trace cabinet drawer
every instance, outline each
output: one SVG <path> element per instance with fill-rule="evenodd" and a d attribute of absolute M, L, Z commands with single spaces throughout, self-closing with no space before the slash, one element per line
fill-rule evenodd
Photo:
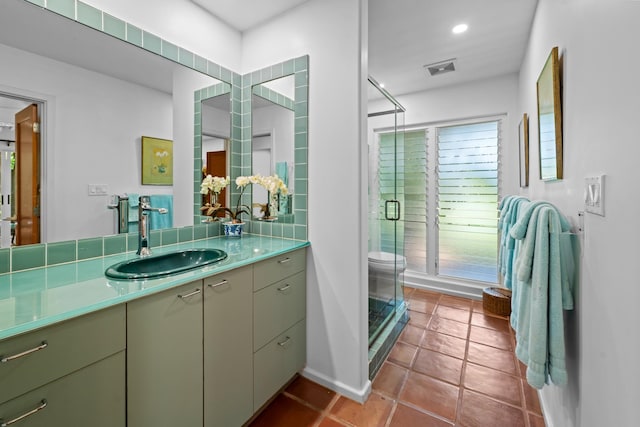
<path fill-rule="evenodd" d="M 291 275 L 304 270 L 306 263 L 306 253 L 304 249 L 287 253 L 270 259 L 259 262 L 254 265 L 254 291 L 259 290 L 275 282 L 283 279 Z"/>
<path fill-rule="evenodd" d="M 124 304 L 90 314 L 22 335 L 4 340 L 0 344 L 0 359 L 7 360 L 0 363 L 0 403 L 8 400 L 95 362 L 124 349 L 126 344 L 125 308 Z"/>
<path fill-rule="evenodd" d="M 280 335 L 254 354 L 254 411 L 256 411 L 297 373 L 304 367 L 306 359 L 306 325 L 304 320 L 299 322 L 284 333 Z"/>
<path fill-rule="evenodd" d="M 305 317 L 306 309 L 306 288 L 305 283 L 306 279 L 305 272 L 303 271 L 262 289 L 254 293 L 254 320 L 253 324 L 254 332 L 253 350 L 256 351 L 287 329 Z"/>
<path fill-rule="evenodd" d="M 27 427 L 78 426 L 109 427 L 126 425 L 125 392 L 125 352 L 122 351 L 109 357 L 0 405 L 0 423 L 8 423 L 24 415 L 20 421 L 16 421 L 15 426 Z"/>

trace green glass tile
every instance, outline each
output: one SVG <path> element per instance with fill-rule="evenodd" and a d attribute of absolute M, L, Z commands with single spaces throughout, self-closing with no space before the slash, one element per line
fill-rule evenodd
<path fill-rule="evenodd" d="M 188 242 L 193 240 L 194 229 L 192 226 L 189 226 L 178 229 L 178 241 L 181 242 Z M 164 241 L 164 237 L 163 235 L 163 239 Z"/>
<path fill-rule="evenodd" d="M 128 23 L 126 25 L 127 31 L 126 40 L 131 43 L 137 46 L 141 47 L 143 46 L 142 31 L 141 29 L 132 25 Z"/>
<path fill-rule="evenodd" d="M 103 256 L 103 238 L 91 238 L 87 239 L 78 240 L 78 247 L 77 256 L 78 260 L 86 259 L 91 258 Z"/>
<path fill-rule="evenodd" d="M 147 50 L 157 54 L 161 55 L 162 41 L 159 37 L 155 35 L 143 30 L 143 42 L 142 46 Z"/>
<path fill-rule="evenodd" d="M 307 154 L 308 150 L 305 148 L 296 148 L 294 154 L 294 160 L 296 164 L 308 163 L 307 162 Z"/>
<path fill-rule="evenodd" d="M 162 55 L 167 58 L 173 61 L 178 61 L 179 55 L 179 49 L 176 45 L 164 40 L 161 40 L 162 50 Z"/>
<path fill-rule="evenodd" d="M 119 19 L 105 13 L 103 14 L 104 24 L 104 30 L 106 33 L 126 41 L 126 23 Z"/>
<path fill-rule="evenodd" d="M 300 225 L 295 225 L 294 228 L 294 239 L 299 240 L 307 240 L 307 230 L 306 226 Z"/>
<path fill-rule="evenodd" d="M 308 101 L 308 86 L 304 85 L 300 85 L 302 86 L 296 86 L 294 90 L 294 95 L 297 103 L 298 102 L 304 102 Z"/>
<path fill-rule="evenodd" d="M 208 61 L 207 66 L 207 74 L 215 78 L 220 78 L 221 72 L 221 68 L 218 64 Z"/>
<path fill-rule="evenodd" d="M 164 229 L 166 230 L 161 230 L 161 245 L 164 246 L 174 244 L 178 242 L 178 233 L 177 229 Z"/>
<path fill-rule="evenodd" d="M 77 3 L 77 20 L 81 23 L 96 29 L 102 31 L 102 13 L 99 9 L 79 1 Z"/>
<path fill-rule="evenodd" d="M 296 115 L 296 116 L 305 117 L 307 116 L 308 106 L 306 101 L 304 102 L 298 102 L 295 104 L 294 111 Z"/>
<path fill-rule="evenodd" d="M 194 64 L 194 54 L 186 49 L 180 48 L 179 53 L 179 62 L 184 65 L 188 67 L 193 68 Z"/>
<path fill-rule="evenodd" d="M 293 239 L 294 237 L 294 226 L 292 225 L 287 224 L 283 226 L 283 237 L 286 238 Z"/>
<path fill-rule="evenodd" d="M 56 242 L 47 244 L 47 265 L 51 265 L 76 261 L 76 253 L 77 243 L 74 239 L 74 241 Z"/>
<path fill-rule="evenodd" d="M 289 60 L 283 63 L 283 75 L 289 75 L 293 74 L 295 70 L 294 67 L 294 60 Z"/>
<path fill-rule="evenodd" d="M 197 221 L 195 226 L 194 224 L 193 240 L 198 240 L 207 238 L 207 225 L 198 223 L 200 218 L 198 215 L 198 219 Z"/>
<path fill-rule="evenodd" d="M 194 66 L 196 70 L 200 72 L 205 73 L 207 72 L 207 60 L 201 56 L 195 55 L 195 62 Z"/>
<path fill-rule="evenodd" d="M 128 233 L 126 238 L 127 240 L 127 250 L 128 252 L 133 251 L 137 251 L 138 247 L 138 233 L 136 232 L 131 232 L 129 233 Z"/>
<path fill-rule="evenodd" d="M 162 245 L 161 234 L 161 230 L 151 230 L 148 237 L 149 247 L 153 248 L 155 246 L 160 246 Z"/>
<path fill-rule="evenodd" d="M 112 236 L 104 237 L 104 256 L 109 255 L 126 252 L 127 245 L 126 236 L 124 235 L 118 235 Z"/>
<path fill-rule="evenodd" d="M 220 78 L 222 81 L 230 83 L 232 82 L 232 72 L 229 70 L 225 68 L 221 67 Z"/>
<path fill-rule="evenodd" d="M 47 8 L 52 11 L 71 19 L 75 19 L 75 0 L 47 0 Z"/>
<path fill-rule="evenodd" d="M 0 274 L 2 274 L 7 273 L 11 271 L 11 267 L 10 263 L 11 259 L 11 249 L 7 248 L 5 249 L 0 249 Z"/>
<path fill-rule="evenodd" d="M 41 7 L 45 7 L 44 0 L 27 0 L 27 1 L 37 5 Z"/>
<path fill-rule="evenodd" d="M 296 117 L 294 126 L 295 128 L 294 130 L 296 134 L 299 133 L 306 133 L 307 131 L 307 118 L 306 116 L 304 117 Z"/>
<path fill-rule="evenodd" d="M 295 168 L 297 178 L 306 179 L 308 179 L 308 168 L 307 164 L 298 164 L 300 165 L 296 165 L 296 170 Z"/>
<path fill-rule="evenodd" d="M 295 140 L 294 144 L 294 148 L 297 149 L 305 149 L 308 147 L 307 140 L 307 133 L 298 133 L 300 134 L 296 134 L 294 140 Z M 302 163 L 306 163 L 306 160 L 305 162 Z"/>
<path fill-rule="evenodd" d="M 272 233 L 271 235 L 275 237 L 282 237 L 283 235 L 283 224 L 278 223 L 274 223 L 273 225 L 272 223 Z"/>
<path fill-rule="evenodd" d="M 27 269 L 42 267 L 45 265 L 45 256 L 46 250 L 44 244 L 40 244 L 36 245 L 31 245 L 20 247 L 16 247 L 12 249 L 12 254 L 11 258 L 12 266 L 11 270 L 14 272 Z"/>

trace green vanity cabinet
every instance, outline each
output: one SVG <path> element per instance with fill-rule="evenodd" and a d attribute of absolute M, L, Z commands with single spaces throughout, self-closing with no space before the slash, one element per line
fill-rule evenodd
<path fill-rule="evenodd" d="M 27 426 L 89 425 L 94 426 L 124 425 L 126 421 L 125 325 L 126 320 L 124 306 L 120 305 L 82 316 L 0 341 L 0 424 Z"/>
<path fill-rule="evenodd" d="M 254 265 L 254 291 L 253 295 L 254 315 L 254 338 L 253 342 L 254 376 L 254 411 L 258 410 L 298 372 L 304 368 L 306 357 L 306 274 L 305 270 L 306 260 L 305 249 L 300 250 L 259 262 Z"/>
<path fill-rule="evenodd" d="M 137 427 L 152 426 L 203 426 L 203 406 L 202 391 L 203 371 L 202 346 L 203 328 L 202 317 L 203 285 L 202 281 L 196 281 L 127 303 L 127 399 L 128 425 Z"/>
<path fill-rule="evenodd" d="M 253 309 L 252 298 L 252 267 L 248 266 L 204 279 L 204 426 L 212 427 L 240 426 L 253 415 L 253 371 L 252 348 Z"/>

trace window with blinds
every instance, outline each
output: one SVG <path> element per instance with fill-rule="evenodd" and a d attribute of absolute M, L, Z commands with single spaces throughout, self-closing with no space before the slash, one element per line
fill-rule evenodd
<path fill-rule="evenodd" d="M 499 168 L 498 153 L 500 133 L 500 120 L 486 122 L 440 127 L 436 130 L 437 148 L 437 210 L 438 230 L 437 247 L 438 251 L 437 270 L 439 275 L 488 282 L 497 282 L 497 235 L 498 177 Z"/>

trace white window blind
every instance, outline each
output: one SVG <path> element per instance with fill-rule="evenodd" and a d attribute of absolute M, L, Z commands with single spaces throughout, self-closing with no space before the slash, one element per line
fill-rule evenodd
<path fill-rule="evenodd" d="M 439 275 L 489 282 L 497 282 L 497 235 L 498 175 L 499 166 L 498 153 L 501 120 L 451 126 L 437 128 L 437 165 L 438 259 L 437 266 Z"/>

